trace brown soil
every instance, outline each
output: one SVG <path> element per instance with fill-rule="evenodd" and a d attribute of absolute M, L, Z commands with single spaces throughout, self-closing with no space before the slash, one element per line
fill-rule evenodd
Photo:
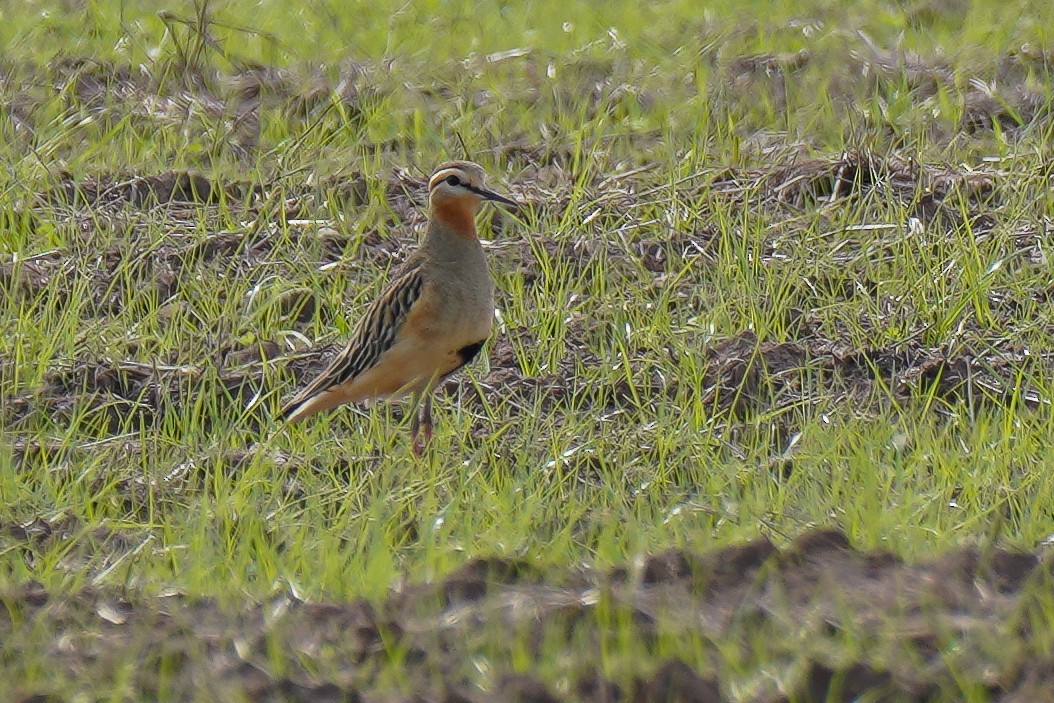
<path fill-rule="evenodd" d="M 527 562 L 499 558 L 473 560 L 440 582 L 407 586 L 380 604 L 305 602 L 285 593 L 241 612 L 227 611 L 209 600 L 180 596 L 148 597 L 133 591 L 87 589 L 58 596 L 31 582 L 0 593 L 0 636 L 17 647 L 19 627 L 31 621 L 53 635 L 49 648 L 56 685 L 124 673 L 138 698 L 195 701 L 205 691 L 222 700 L 239 693 L 253 700 L 354 701 L 722 701 L 734 686 L 751 701 L 852 701 L 868 693 L 874 700 L 929 701 L 973 685 L 999 701 L 1041 700 L 1054 686 L 1054 660 L 1032 626 L 1029 602 L 1054 576 L 1049 558 L 994 549 L 966 549 L 910 566 L 889 553 L 854 551 L 840 532 L 809 532 L 780 550 L 764 539 L 706 554 L 674 549 L 608 572 L 580 571 L 543 574 Z M 604 672 L 591 666 L 615 621 L 641 644 L 637 666 Z M 524 671 L 494 670 L 482 675 L 467 662 L 492 655 L 496 661 L 513 645 L 530 653 Z M 700 638 L 700 654 L 690 662 L 662 657 L 661 640 L 687 636 Z M 545 683 L 537 671 L 543 641 L 547 661 L 570 661 L 564 684 Z M 31 542 L 49 537 L 36 525 L 6 528 L 6 537 Z M 380 693 L 393 670 L 404 683 L 399 696 Z M 20 690 L 11 700 L 48 700 L 46 690 Z M 851 653 L 839 645 L 848 632 L 862 644 Z M 751 668 L 765 662 L 765 677 Z"/>

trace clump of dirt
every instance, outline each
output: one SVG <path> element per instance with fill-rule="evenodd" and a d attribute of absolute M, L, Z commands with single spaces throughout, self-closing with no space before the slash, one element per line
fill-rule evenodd
<path fill-rule="evenodd" d="M 38 197 L 43 205 L 77 207 L 123 204 L 141 208 L 170 203 L 191 203 L 214 204 L 226 195 L 233 198 L 240 198 L 243 194 L 233 186 L 225 187 L 213 182 L 202 174 L 182 171 L 173 171 L 150 176 L 106 174 L 80 182 L 66 176 L 58 186 L 42 193 Z"/>
<path fill-rule="evenodd" d="M 968 221 L 975 221 L 998 204 L 996 186 L 1002 175 L 994 169 L 955 169 L 930 166 L 894 153 L 883 155 L 864 149 L 848 150 L 837 158 L 804 158 L 769 169 L 726 169 L 716 174 L 706 187 L 721 195 L 775 212 L 791 212 L 817 203 L 826 204 L 878 194 L 886 202 L 893 201 L 904 205 L 911 217 L 918 218 L 923 225 L 937 223 L 946 229 L 963 222 L 956 198 L 960 197 L 974 206 Z"/>
<path fill-rule="evenodd" d="M 262 391 L 263 365 L 267 354 L 277 349 L 273 342 L 251 349 L 231 350 L 220 359 L 230 367 L 217 370 L 208 365 L 180 366 L 102 359 L 80 360 L 46 373 L 42 386 L 35 391 L 12 399 L 4 407 L 4 422 L 15 426 L 35 414 L 44 413 L 54 420 L 85 422 L 85 429 L 96 426 L 102 434 L 118 434 L 130 426 L 157 426 L 168 413 L 179 413 L 203 403 L 210 409 L 202 419 L 207 428 L 216 414 L 244 409 Z"/>
<path fill-rule="evenodd" d="M 27 258 L 8 261 L 0 263 L 0 289 L 8 291 L 13 295 L 25 298 L 31 298 L 38 295 L 47 288 L 49 282 L 54 274 L 63 270 L 64 264 L 61 254 L 57 250 L 40 254 Z"/>
<path fill-rule="evenodd" d="M 730 410 L 736 417 L 761 409 L 805 400 L 805 394 L 823 391 L 833 398 L 868 405 L 878 402 L 878 388 L 891 390 L 893 399 L 906 399 L 928 394 L 951 403 L 968 403 L 977 406 L 1007 407 L 1015 398 L 1025 406 L 1038 407 L 1041 398 L 1034 389 L 1021 388 L 1017 378 L 1021 369 L 1031 364 L 1030 356 L 1010 343 L 995 341 L 990 344 L 964 345 L 964 351 L 950 354 L 946 347 L 929 346 L 914 338 L 902 343 L 871 349 L 860 349 L 843 341 L 816 336 L 805 336 L 800 342 L 782 343 L 759 341 L 753 332 L 748 331 L 717 343 L 705 350 L 709 366 L 703 391 L 709 405 Z M 987 349 L 982 353 L 974 352 L 971 348 Z"/>
<path fill-rule="evenodd" d="M 1041 621 L 1016 616 L 1042 595 L 1052 575 L 1051 563 L 1032 554 L 970 547 L 912 565 L 889 553 L 856 551 L 840 531 L 807 532 L 780 550 L 764 538 L 707 553 L 673 549 L 606 572 L 583 569 L 551 574 L 523 561 L 497 558 L 472 560 L 441 581 L 408 586 L 381 602 L 306 602 L 286 593 L 236 613 L 208 601 L 180 596 L 153 597 L 130 589 L 87 588 L 69 593 L 49 592 L 34 581 L 0 591 L 0 635 L 12 646 L 28 647 L 25 656 L 49 656 L 53 682 L 18 694 L 36 697 L 86 684 L 105 685 L 118 677 L 140 697 L 153 698 L 164 690 L 169 700 L 198 700 L 202 691 L 288 700 L 391 700 L 390 681 L 400 680 L 400 701 L 723 701 L 735 690 L 755 701 L 851 701 L 866 696 L 907 701 L 955 699 L 980 687 L 997 700 L 1020 700 L 1054 685 L 1054 661 L 1043 644 L 1049 635 Z M 614 621 L 636 645 L 636 655 L 608 672 L 597 667 Z M 0 530 L 5 547 L 54 538 L 56 528 L 34 524 Z M 45 640 L 21 640 L 19 623 L 33 620 Z M 685 637 L 694 642 L 678 658 L 660 653 Z M 541 675 L 556 663 L 567 686 Z M 849 656 L 842 644 L 847 636 L 857 643 Z M 465 662 L 488 660 L 484 673 Z M 513 651 L 520 663 L 511 669 Z"/>

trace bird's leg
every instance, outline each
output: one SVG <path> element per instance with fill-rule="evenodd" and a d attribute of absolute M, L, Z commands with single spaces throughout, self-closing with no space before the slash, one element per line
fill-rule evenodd
<path fill-rule="evenodd" d="M 414 417 L 412 418 L 410 430 L 411 434 L 412 447 L 415 455 L 420 456 L 421 454 L 421 448 L 419 440 L 420 426 L 420 422 L 419 415 L 415 407 L 414 413 Z"/>
<path fill-rule="evenodd" d="M 413 415 L 411 422 L 410 429 L 412 448 L 415 455 L 420 457 L 422 452 L 422 448 L 420 440 L 421 423 L 420 418 L 420 402 L 422 397 L 421 392 L 415 392 L 412 403 Z"/>
<path fill-rule="evenodd" d="M 430 388 L 424 398 L 422 407 L 420 413 L 421 427 L 424 432 L 426 445 L 431 442 L 433 432 L 432 407 L 432 399 L 433 395 Z"/>
<path fill-rule="evenodd" d="M 412 447 L 415 455 L 421 457 L 425 449 L 431 441 L 433 432 L 433 423 L 431 413 L 432 396 L 431 389 L 429 388 L 424 391 L 421 405 L 417 410 L 411 424 Z"/>

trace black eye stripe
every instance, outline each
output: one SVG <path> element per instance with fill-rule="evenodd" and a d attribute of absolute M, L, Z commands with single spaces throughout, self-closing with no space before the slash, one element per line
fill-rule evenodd
<path fill-rule="evenodd" d="M 462 188 L 471 192 L 482 195 L 484 191 L 478 187 L 464 180 L 459 176 L 455 174 L 450 174 L 438 180 L 433 180 L 430 190 L 444 183 L 450 186 L 455 187 Z"/>

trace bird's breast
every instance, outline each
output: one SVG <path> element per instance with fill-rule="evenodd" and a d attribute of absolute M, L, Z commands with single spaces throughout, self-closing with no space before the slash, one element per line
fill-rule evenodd
<path fill-rule="evenodd" d="M 489 280 L 469 286 L 457 285 L 457 281 L 447 280 L 430 282 L 422 293 L 422 298 L 407 321 L 407 332 L 423 345 L 438 346 L 453 351 L 465 345 L 481 341 L 489 336 L 494 316 L 494 299 Z"/>
<path fill-rule="evenodd" d="M 453 305 L 453 309 L 451 331 L 459 344 L 470 344 L 484 340 L 489 336 L 492 328 L 494 316 L 494 302 L 492 292 L 488 290 L 485 295 L 481 295 L 474 298 L 459 300 Z"/>

